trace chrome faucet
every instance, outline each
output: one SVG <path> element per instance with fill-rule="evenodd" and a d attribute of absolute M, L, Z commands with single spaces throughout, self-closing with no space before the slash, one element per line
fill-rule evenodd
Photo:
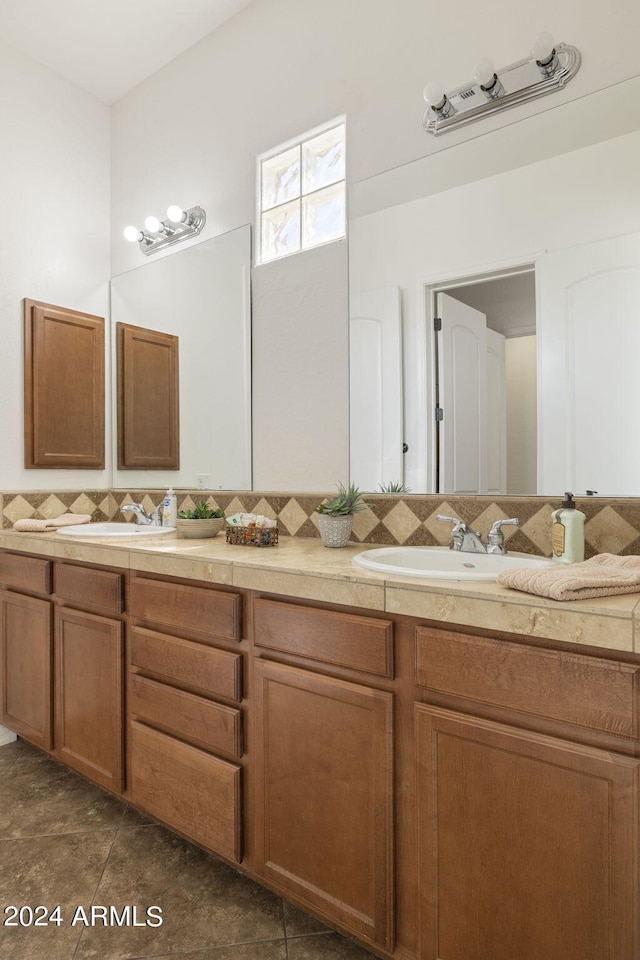
<path fill-rule="evenodd" d="M 133 502 L 124 505 L 120 508 L 120 512 L 124 514 L 133 512 L 135 516 L 135 523 L 141 525 L 149 525 L 162 526 L 163 515 L 163 504 L 158 505 L 151 514 L 146 511 L 142 504 Z"/>
<path fill-rule="evenodd" d="M 518 526 L 520 521 L 516 518 L 495 521 L 490 528 L 486 545 L 482 540 L 482 534 L 471 530 L 466 523 L 457 518 L 443 515 L 437 515 L 437 521 L 449 522 L 453 524 L 451 535 L 450 549 L 462 552 L 496 554 L 503 555 L 507 553 L 504 543 L 504 536 L 501 528 L 506 525 Z"/>

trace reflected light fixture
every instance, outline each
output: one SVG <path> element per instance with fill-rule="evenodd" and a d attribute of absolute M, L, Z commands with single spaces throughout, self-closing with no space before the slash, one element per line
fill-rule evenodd
<path fill-rule="evenodd" d="M 148 216 L 144 222 L 144 229 L 141 230 L 134 226 L 128 226 L 123 230 L 125 239 L 131 242 L 138 242 L 139 248 L 145 255 L 149 255 L 169 245 L 194 236 L 200 233 L 206 221 L 206 213 L 201 207 L 197 206 L 184 210 L 176 205 L 170 205 L 167 210 L 167 219 L 163 221 L 154 216 Z"/>
<path fill-rule="evenodd" d="M 492 62 L 486 58 L 479 59 L 472 70 L 473 80 L 448 92 L 436 81 L 429 82 L 423 91 L 427 107 L 423 120 L 424 131 L 434 135 L 561 89 L 578 71 L 581 61 L 580 53 L 575 47 L 562 43 L 554 43 L 553 36 L 546 32 L 538 35 L 533 42 L 530 56 L 497 71 Z"/>

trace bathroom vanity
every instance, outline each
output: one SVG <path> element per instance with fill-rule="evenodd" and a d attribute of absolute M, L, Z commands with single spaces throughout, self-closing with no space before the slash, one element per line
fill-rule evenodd
<path fill-rule="evenodd" d="M 282 538 L 277 548 L 251 549 L 214 541 L 147 540 L 119 545 L 73 541 L 55 534 L 35 536 L 0 532 L 0 637 L 2 644 L 2 724 L 382 957 L 415 960 L 634 960 L 638 955 L 638 870 L 640 735 L 638 712 L 640 657 L 635 651 L 640 595 L 561 604 L 507 590 L 494 584 L 427 581 L 369 573 L 350 564 L 357 547 L 332 552 L 313 539 Z"/>

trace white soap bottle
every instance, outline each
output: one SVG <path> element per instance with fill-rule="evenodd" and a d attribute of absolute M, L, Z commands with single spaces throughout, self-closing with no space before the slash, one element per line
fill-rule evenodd
<path fill-rule="evenodd" d="M 585 514 L 577 509 L 571 492 L 566 492 L 560 509 L 552 512 L 552 557 L 554 561 L 567 564 L 583 561 L 585 545 L 584 532 Z"/>
<path fill-rule="evenodd" d="M 175 527 L 177 518 L 177 497 L 173 488 L 170 486 L 167 491 L 163 502 L 162 525 L 164 526 Z"/>

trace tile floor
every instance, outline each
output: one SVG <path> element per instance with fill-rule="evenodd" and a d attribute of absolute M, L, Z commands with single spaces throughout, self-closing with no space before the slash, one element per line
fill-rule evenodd
<path fill-rule="evenodd" d="M 0 746 L 0 957 L 4 960 L 130 960 L 153 957 L 157 960 L 375 960 L 373 956 L 212 857 L 144 817 L 22 741 Z M 59 904 L 61 924 L 6 926 L 8 905 L 55 908 Z M 91 906 L 115 906 L 123 925 L 90 925 Z M 152 905 L 162 909 L 162 926 L 147 925 L 145 910 Z M 131 909 L 127 924 L 124 906 L 136 907 L 135 919 Z"/>

